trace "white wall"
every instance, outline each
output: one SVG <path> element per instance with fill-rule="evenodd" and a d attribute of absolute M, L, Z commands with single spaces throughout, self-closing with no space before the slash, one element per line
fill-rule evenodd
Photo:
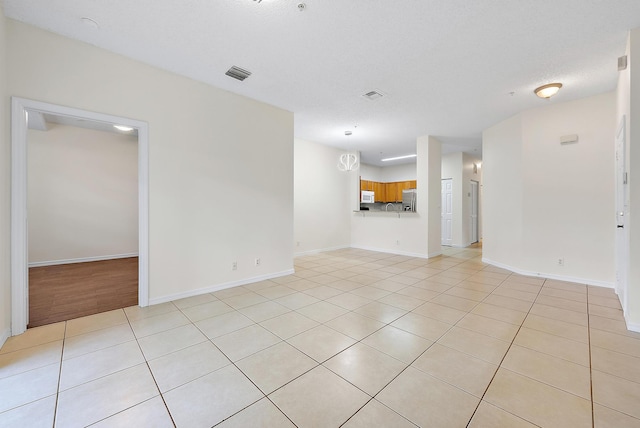
<path fill-rule="evenodd" d="M 391 165 L 382 167 L 365 164 L 361 165 L 360 171 L 361 179 L 366 180 L 381 182 L 392 182 L 416 180 L 416 163 L 408 163 L 410 164 Z"/>
<path fill-rule="evenodd" d="M 483 223 L 483 258 L 492 262 L 514 267 L 521 266 L 523 202 L 522 153 L 522 131 L 521 116 L 517 115 L 483 131 L 483 208 L 484 212 Z"/>
<path fill-rule="evenodd" d="M 339 248 L 349 247 L 351 242 L 350 229 L 350 221 L 352 210 L 352 199 L 356 200 L 357 196 L 352 188 L 350 179 L 352 175 L 358 175 L 357 171 L 344 172 L 337 169 L 338 158 L 345 151 L 304 140 L 294 139 L 294 250 L 295 254 L 301 254 Z"/>
<path fill-rule="evenodd" d="M 122 255 L 136 254 L 138 250 L 138 163 L 137 137 L 129 135 L 56 124 L 49 124 L 47 131 L 29 130 L 27 135 L 28 147 L 28 233 L 29 263 L 42 266 L 62 261 L 78 261 Z"/>
<path fill-rule="evenodd" d="M 5 26 L 6 22 L 2 6 L 0 4 L 0 202 L 0 321 L 0 348 L 9 335 L 11 327 L 10 258 L 10 142 L 8 98 L 6 88 L 6 40 L 5 36 L 6 32 Z"/>
<path fill-rule="evenodd" d="M 627 43 L 626 54 L 628 58 L 628 66 L 626 70 L 620 72 L 617 87 L 617 100 L 616 127 L 624 115 L 626 120 L 626 169 L 629 175 L 628 194 L 629 205 L 628 210 L 625 214 L 625 230 L 629 253 L 626 263 L 627 290 L 625 319 L 629 328 L 635 331 L 640 331 L 640 263 L 636 263 L 640 258 L 640 228 L 635 224 L 640 224 L 640 218 L 637 214 L 640 203 L 640 185 L 638 180 L 634 181 L 634 173 L 639 174 L 640 168 L 640 115 L 640 28 L 630 31 Z"/>
<path fill-rule="evenodd" d="M 381 168 L 382 177 L 381 182 L 392 182 L 407 181 L 416 180 L 417 175 L 415 163 L 407 163 L 409 164 L 392 165 Z"/>
<path fill-rule="evenodd" d="M 593 284 L 612 286 L 614 281 L 613 261 L 614 245 L 613 209 L 614 205 L 614 166 L 615 98 L 612 92 L 575 101 L 553 104 L 524 112 L 487 130 L 483 135 L 484 181 L 484 258 L 488 261 L 535 274 Z M 579 143 L 560 146 L 560 137 L 568 134 L 579 134 Z M 558 258 L 564 258 L 564 266 L 558 265 Z"/>
<path fill-rule="evenodd" d="M 441 254 L 441 176 L 442 160 L 441 142 L 432 136 L 424 136 L 418 138 L 417 148 L 418 194 L 423 193 L 423 198 L 427 201 L 425 210 L 427 214 L 427 251 L 428 257 L 433 257 Z M 426 187 L 426 189 L 421 189 L 421 186 Z"/>
<path fill-rule="evenodd" d="M 366 180 L 373 181 L 382 182 L 382 167 L 366 164 L 360 164 L 359 173 L 362 180 Z"/>
<path fill-rule="evenodd" d="M 146 121 L 149 125 L 149 190 L 150 302 L 154 303 L 265 277 L 290 273 L 293 268 L 293 118 L 292 113 L 161 70 L 124 57 L 17 22 L 7 19 L 7 45 L 8 90 L 11 95 Z M 232 271 L 232 261 L 238 261 L 238 270 Z M 254 266 L 254 258 L 261 258 L 261 266 Z"/>

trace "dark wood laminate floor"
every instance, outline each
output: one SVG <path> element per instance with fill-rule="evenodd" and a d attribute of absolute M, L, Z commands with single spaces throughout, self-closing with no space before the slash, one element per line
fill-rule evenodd
<path fill-rule="evenodd" d="M 29 328 L 122 308 L 138 304 L 138 257 L 101 261 L 29 268 Z"/>

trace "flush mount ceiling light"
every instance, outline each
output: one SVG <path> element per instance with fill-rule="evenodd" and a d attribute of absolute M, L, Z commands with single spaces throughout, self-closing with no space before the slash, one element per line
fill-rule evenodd
<path fill-rule="evenodd" d="M 412 155 L 407 155 L 403 156 L 393 157 L 389 158 L 381 159 L 382 162 L 398 160 L 404 159 L 413 158 L 417 156 L 417 154 L 410 154 Z"/>
<path fill-rule="evenodd" d="M 542 98 L 547 99 L 551 97 L 557 93 L 563 85 L 560 83 L 551 83 L 539 87 L 534 90 L 534 92 L 538 97 Z"/>
<path fill-rule="evenodd" d="M 115 128 L 121 131 L 125 132 L 129 132 L 133 130 L 134 128 L 128 126 L 120 125 L 113 125 L 114 127 Z"/>

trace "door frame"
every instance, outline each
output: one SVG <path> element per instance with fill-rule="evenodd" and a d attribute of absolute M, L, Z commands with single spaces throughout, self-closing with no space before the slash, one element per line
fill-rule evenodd
<path fill-rule="evenodd" d="M 480 241 L 479 224 L 479 203 L 480 185 L 479 181 L 475 180 L 470 180 L 470 190 L 471 204 L 470 215 L 472 224 L 471 225 L 471 232 L 473 231 L 474 221 L 475 225 L 476 234 L 475 241 L 472 232 L 470 235 L 471 245 Z M 475 219 L 473 218 L 474 204 L 474 195 L 475 197 L 475 213 L 476 211 Z M 475 185 L 475 196 L 473 193 L 474 187 Z"/>
<path fill-rule="evenodd" d="M 627 291 L 628 279 L 627 275 L 629 264 L 628 230 L 625 219 L 628 215 L 628 208 L 626 174 L 626 117 L 622 115 L 616 134 L 615 145 L 616 164 L 615 168 L 616 182 L 616 199 L 615 204 L 616 216 L 615 255 L 615 268 L 616 272 L 615 283 L 615 290 L 621 304 L 623 310 L 623 314 L 626 315 L 628 306 Z M 618 169 L 621 165 L 623 170 Z"/>
<path fill-rule="evenodd" d="M 454 195 L 453 188 L 453 178 L 441 178 L 441 239 L 441 246 L 453 246 L 453 199 Z M 444 191 L 442 191 L 442 187 L 445 182 L 449 182 L 451 185 L 451 206 L 452 216 L 450 226 L 451 226 L 449 231 L 451 238 L 449 243 L 444 243 L 444 233 L 442 233 L 443 228 L 444 224 L 444 212 L 446 204 L 446 200 L 443 200 Z"/>
<path fill-rule="evenodd" d="M 27 110 L 48 114 L 52 114 L 115 124 L 130 126 L 138 129 L 138 251 L 139 257 L 138 280 L 138 304 L 143 307 L 149 305 L 149 276 L 148 272 L 149 260 L 149 213 L 148 124 L 142 121 L 21 98 L 11 96 L 11 305 L 11 335 L 17 335 L 26 331 L 29 313 L 28 290 L 28 242 L 27 209 Z"/>

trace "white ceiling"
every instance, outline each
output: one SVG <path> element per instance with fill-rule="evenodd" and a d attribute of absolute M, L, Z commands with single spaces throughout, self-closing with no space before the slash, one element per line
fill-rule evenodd
<path fill-rule="evenodd" d="M 429 134 L 441 138 L 447 152 L 462 150 L 480 155 L 482 130 L 525 109 L 579 98 L 613 90 L 617 79 L 617 57 L 624 54 L 627 31 L 640 26 L 640 0 L 386 0 L 304 0 L 307 9 L 299 13 L 297 0 L 195 0 L 180 2 L 173 0 L 3 0 L 6 16 L 235 92 L 294 112 L 296 137 L 351 150 L 361 150 L 364 163 L 379 164 L 379 158 L 414 153 L 416 137 Z M 552 100 L 540 100 L 531 93 L 536 86 L 557 81 L 565 86 Z M 242 83 L 223 74 L 234 64 L 253 73 Z M 366 100 L 361 95 L 374 89 L 386 95 L 377 101 Z M 96 21 L 97 28 L 82 17 Z M 348 137 L 343 134 L 348 129 L 354 133 Z"/>

